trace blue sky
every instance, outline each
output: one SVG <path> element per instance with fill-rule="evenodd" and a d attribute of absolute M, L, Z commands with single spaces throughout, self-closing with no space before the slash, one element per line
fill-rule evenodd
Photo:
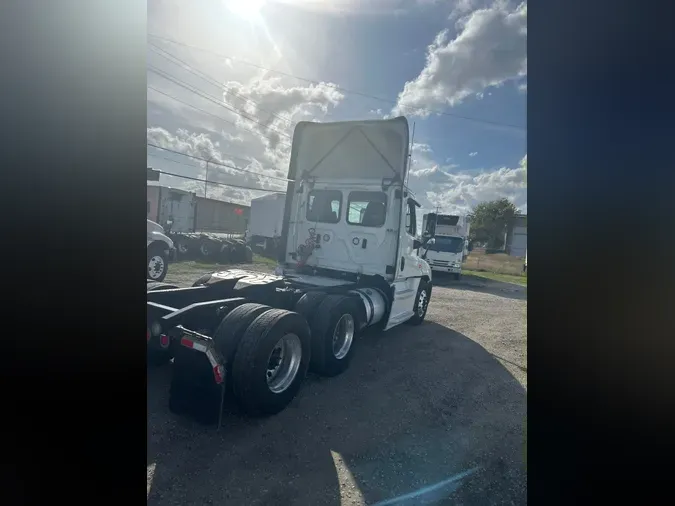
<path fill-rule="evenodd" d="M 416 125 L 414 159 L 410 184 L 426 210 L 439 206 L 445 211 L 465 213 L 480 201 L 506 196 L 526 212 L 526 4 L 520 2 L 472 0 L 278 0 L 148 0 L 149 51 L 148 94 L 148 141 L 172 150 L 236 166 L 249 172 L 225 168 L 211 169 L 208 178 L 249 187 L 281 188 L 284 184 L 261 175 L 284 176 L 287 169 L 289 138 L 294 121 L 310 119 L 321 121 L 372 118 L 403 114 Z M 204 177 L 205 163 L 149 147 L 148 165 L 183 175 Z M 246 203 L 261 192 L 214 186 L 208 195 Z M 164 176 L 162 183 L 203 192 L 202 184 Z M 178 57 L 191 68 L 186 69 L 170 57 Z M 202 113 L 182 104 L 178 100 L 201 108 Z M 383 99 L 361 97 L 352 90 Z M 263 70 L 255 66 L 281 71 L 284 75 Z M 188 90 L 170 79 L 190 84 Z"/>

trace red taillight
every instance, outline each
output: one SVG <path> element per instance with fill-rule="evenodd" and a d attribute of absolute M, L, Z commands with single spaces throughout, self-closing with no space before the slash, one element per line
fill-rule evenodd
<path fill-rule="evenodd" d="M 160 335 L 160 344 L 162 348 L 166 348 L 169 346 L 170 342 L 169 336 L 165 334 L 161 334 L 163 335 Z"/>
<path fill-rule="evenodd" d="M 193 348 L 193 344 L 195 344 L 190 340 L 186 338 L 182 338 L 180 342 L 182 346 L 184 346 L 188 348 Z"/>
<path fill-rule="evenodd" d="M 149 341 L 151 337 L 151 334 L 149 329 L 146 329 L 146 335 L 147 341 Z"/>
<path fill-rule="evenodd" d="M 222 366 L 220 365 L 216 365 L 213 369 L 214 378 L 216 383 L 218 384 L 222 384 L 224 380 L 224 370 Z"/>

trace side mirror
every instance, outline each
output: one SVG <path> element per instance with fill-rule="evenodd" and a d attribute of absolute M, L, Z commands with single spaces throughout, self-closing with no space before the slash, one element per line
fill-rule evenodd
<path fill-rule="evenodd" d="M 415 250 L 419 249 L 422 245 L 422 243 L 420 240 L 416 239 L 414 239 L 413 242 L 413 249 Z"/>
<path fill-rule="evenodd" d="M 424 252 L 422 253 L 422 257 L 424 260 L 427 256 L 428 251 L 429 253 L 429 246 L 436 244 L 436 239 L 432 238 L 427 241 L 423 244 L 419 244 L 421 248 L 424 248 Z"/>

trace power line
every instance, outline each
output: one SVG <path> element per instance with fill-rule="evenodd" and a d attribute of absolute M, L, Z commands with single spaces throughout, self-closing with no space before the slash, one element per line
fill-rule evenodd
<path fill-rule="evenodd" d="M 193 105 L 169 94 L 152 86 L 148 85 L 148 89 L 150 89 L 165 96 L 194 109 L 204 114 L 208 115 L 236 126 L 236 124 L 231 121 L 214 114 L 206 110 Z M 239 157 L 228 153 L 221 153 L 221 155 L 226 156 L 230 158 L 236 159 L 249 163 L 253 160 L 247 158 Z"/>
<path fill-rule="evenodd" d="M 212 117 L 216 119 L 220 120 L 233 125 L 233 126 L 237 126 L 235 122 L 229 120 L 198 107 L 193 105 L 154 87 L 148 84 L 148 89 L 152 89 L 154 91 L 174 100 L 175 101 L 183 104 Z"/>
<path fill-rule="evenodd" d="M 250 133 L 256 134 L 259 133 L 252 130 L 236 124 L 235 122 L 214 114 L 206 110 L 189 103 L 178 98 L 148 84 L 148 88 L 169 98 L 177 102 L 187 106 L 202 113 L 210 116 L 214 118 L 225 122 Z M 289 146 L 291 145 L 285 142 L 279 141 L 279 144 L 285 146 Z M 238 157 L 239 160 L 245 160 L 242 158 Z M 247 162 L 251 160 L 246 159 Z"/>
<path fill-rule="evenodd" d="M 290 139 L 292 137 L 285 133 L 274 130 L 268 126 L 253 118 L 249 117 L 240 111 L 234 108 L 232 108 L 224 104 L 218 99 L 179 79 L 164 71 L 153 66 L 148 66 L 148 70 L 164 78 L 201 97 L 206 99 L 219 106 L 224 108 L 269 130 L 272 132 Z"/>
<path fill-rule="evenodd" d="M 209 163 L 216 166 L 226 167 L 255 175 L 284 182 L 291 182 L 294 180 L 272 176 L 249 170 L 240 168 L 235 166 L 219 162 L 178 151 L 167 148 L 148 142 L 147 143 L 148 146 L 185 157 Z"/>
<path fill-rule="evenodd" d="M 292 125 L 295 123 L 292 119 L 280 116 L 273 112 L 266 109 L 262 108 L 258 102 L 235 92 L 230 88 L 219 83 L 216 79 L 201 71 L 190 66 L 189 64 L 172 53 L 150 42 L 151 49 L 160 56 L 174 63 L 177 62 L 182 65 L 184 69 L 193 75 L 201 78 L 225 92 L 241 99 L 256 106 L 258 110 L 266 112 L 280 120 Z"/>
<path fill-rule="evenodd" d="M 214 51 L 153 34 L 148 34 L 148 37 L 211 54 L 222 58 L 226 58 L 258 69 L 276 73 L 285 76 L 316 85 L 324 85 L 345 93 L 356 95 L 378 101 L 396 105 L 397 101 L 392 100 L 362 92 L 345 88 L 331 83 L 326 83 L 298 76 L 278 70 L 272 69 L 244 60 L 219 53 Z M 523 131 L 527 131 L 526 127 L 512 124 L 470 117 L 444 111 L 426 108 L 410 106 L 400 106 L 401 108 L 415 111 L 426 112 L 474 122 L 512 128 Z"/>
<path fill-rule="evenodd" d="M 274 193 L 287 193 L 283 190 L 278 190 L 266 189 L 236 185 L 227 183 L 223 183 L 214 181 L 208 181 L 204 179 L 181 175 L 164 171 L 159 169 L 154 169 L 160 174 L 175 177 L 206 183 L 213 185 L 217 185 L 237 188 L 242 189 Z"/>

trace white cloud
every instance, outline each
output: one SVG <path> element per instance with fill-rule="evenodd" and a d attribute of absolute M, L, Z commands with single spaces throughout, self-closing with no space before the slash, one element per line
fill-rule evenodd
<path fill-rule="evenodd" d="M 430 113 L 414 108 L 434 108 L 457 105 L 470 96 L 479 94 L 489 86 L 499 86 L 509 80 L 521 78 L 527 74 L 527 4 L 523 3 L 511 10 L 505 1 L 498 0 L 490 7 L 476 10 L 456 22 L 459 32 L 453 40 L 448 40 L 448 30 L 441 31 L 428 48 L 426 65 L 418 76 L 405 84 L 392 113 L 426 117 Z"/>
<path fill-rule="evenodd" d="M 161 127 L 151 127 L 146 130 L 149 143 L 188 155 L 211 160 L 216 163 L 236 166 L 246 171 L 238 170 L 209 163 L 208 182 L 219 182 L 248 187 L 285 190 L 285 182 L 263 176 L 270 176 L 283 179 L 287 175 L 284 171 L 271 167 L 264 167 L 258 160 L 226 154 L 218 141 L 214 141 L 206 134 L 191 133 L 184 129 L 179 129 L 174 135 Z M 179 175 L 203 179 L 206 174 L 206 162 L 185 157 L 149 147 L 149 153 L 156 153 L 164 158 L 150 157 L 149 165 Z M 209 184 L 208 189 L 208 197 L 245 204 L 249 204 L 250 200 L 266 193 L 239 188 Z M 176 177 L 162 176 L 171 186 L 203 194 L 204 183 Z M 176 163 L 166 162 L 166 158 L 174 159 Z"/>
<path fill-rule="evenodd" d="M 478 152 L 471 152 L 470 154 L 469 152 L 469 157 L 474 157 L 478 155 Z"/>
<path fill-rule="evenodd" d="M 236 123 L 238 127 L 254 132 L 263 147 L 262 157 L 277 167 L 287 167 L 290 156 L 290 147 L 294 125 L 301 120 L 318 120 L 324 117 L 330 109 L 338 106 L 345 96 L 331 83 L 323 83 L 303 85 L 284 85 L 284 78 L 270 77 L 265 79 L 254 79 L 246 84 L 236 81 L 225 82 L 224 102 L 245 113 L 236 117 Z"/>
<path fill-rule="evenodd" d="M 442 212 L 462 214 L 466 214 L 479 202 L 494 200 L 504 197 L 510 200 L 523 212 L 527 212 L 527 194 L 526 181 L 527 155 L 522 159 L 516 168 L 505 167 L 476 174 L 457 170 L 458 165 L 440 165 L 434 161 L 434 154 L 427 144 L 421 144 L 419 148 L 413 150 L 413 163 L 408 184 L 422 206 L 422 214 L 434 210 L 439 207 Z"/>

